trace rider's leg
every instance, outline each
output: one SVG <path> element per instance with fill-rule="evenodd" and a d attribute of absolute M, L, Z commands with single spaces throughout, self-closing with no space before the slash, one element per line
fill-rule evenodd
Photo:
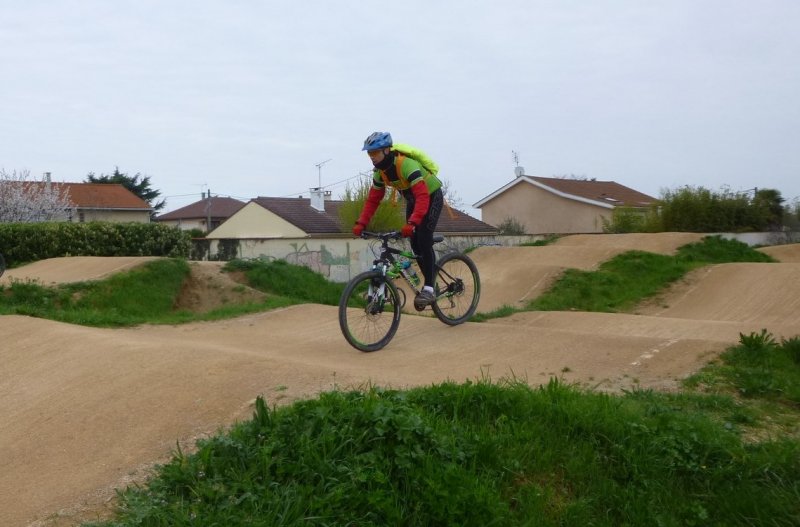
<path fill-rule="evenodd" d="M 425 279 L 425 286 L 433 287 L 435 280 L 435 274 L 434 269 L 436 258 L 435 252 L 433 248 L 433 236 L 443 205 L 443 196 L 440 188 L 430 195 L 430 203 L 428 212 L 423 218 L 421 225 L 417 227 L 410 239 L 412 249 L 416 255 L 420 256 L 418 262 L 423 275 Z M 414 204 L 413 199 L 407 201 L 407 219 L 413 211 Z"/>

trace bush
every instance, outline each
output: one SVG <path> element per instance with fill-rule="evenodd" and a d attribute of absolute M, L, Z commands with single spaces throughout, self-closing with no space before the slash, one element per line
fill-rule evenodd
<path fill-rule="evenodd" d="M 783 200 L 778 191 L 767 189 L 758 190 L 751 199 L 746 193 L 735 193 L 726 188 L 716 193 L 702 187 L 686 187 L 677 190 L 664 192 L 661 199 L 659 216 L 662 224 L 662 230 L 670 232 L 750 232 L 780 228 L 782 211 L 780 204 Z"/>
<path fill-rule="evenodd" d="M 525 226 L 513 218 L 507 217 L 509 218 L 504 219 L 498 227 L 499 234 L 504 235 L 522 235 L 526 234 L 525 230 Z"/>
<path fill-rule="evenodd" d="M 0 224 L 0 249 L 9 264 L 19 263 L 64 256 L 151 256 L 184 257 L 189 255 L 190 239 L 188 234 L 176 228 L 156 223 L 120 223 L 100 222 L 80 223 L 54 222 L 52 223 L 18 223 Z"/>

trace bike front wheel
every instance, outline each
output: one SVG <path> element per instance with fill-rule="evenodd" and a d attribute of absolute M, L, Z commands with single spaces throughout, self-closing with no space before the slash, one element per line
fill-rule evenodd
<path fill-rule="evenodd" d="M 339 324 L 345 339 L 355 348 L 365 352 L 376 351 L 383 348 L 391 341 L 399 326 L 402 304 L 402 300 L 394 283 L 386 278 L 380 271 L 369 271 L 358 275 L 346 285 L 339 302 Z"/>
<path fill-rule="evenodd" d="M 436 264 L 436 282 L 435 289 L 437 297 L 435 302 L 431 306 L 438 319 L 448 325 L 457 325 L 466 321 L 475 313 L 480 297 L 480 280 L 477 268 L 473 261 L 465 255 L 460 253 L 454 253 L 443 256 Z"/>

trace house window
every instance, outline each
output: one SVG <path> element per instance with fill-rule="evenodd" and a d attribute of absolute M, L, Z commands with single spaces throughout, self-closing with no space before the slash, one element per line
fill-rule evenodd
<path fill-rule="evenodd" d="M 85 213 L 82 211 L 81 210 L 78 214 L 78 219 L 79 223 L 84 223 L 85 221 Z"/>

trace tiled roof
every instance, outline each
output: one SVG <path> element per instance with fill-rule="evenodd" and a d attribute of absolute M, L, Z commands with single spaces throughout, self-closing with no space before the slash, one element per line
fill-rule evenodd
<path fill-rule="evenodd" d="M 602 181 L 549 178 L 535 176 L 526 176 L 544 185 L 564 193 L 610 204 L 617 206 L 641 207 L 648 206 L 657 200 L 650 196 L 612 181 Z"/>
<path fill-rule="evenodd" d="M 158 216 L 154 221 L 182 220 L 206 218 L 210 215 L 213 219 L 227 219 L 245 205 L 245 202 L 229 197 L 220 197 L 212 196 L 175 210 Z M 210 210 L 206 209 L 210 206 Z"/>
<path fill-rule="evenodd" d="M 341 233 L 338 211 L 342 201 L 326 200 L 324 204 L 325 212 L 319 211 L 311 206 L 311 200 L 307 198 L 291 198 L 259 197 L 251 200 L 285 220 L 308 234 L 328 234 Z"/>
<path fill-rule="evenodd" d="M 304 198 L 282 198 L 260 197 L 252 201 L 277 215 L 310 235 L 319 234 L 338 234 L 346 231 L 341 227 L 338 212 L 343 202 L 336 200 L 325 200 L 325 212 L 319 211 L 310 206 L 310 199 Z M 493 234 L 497 232 L 496 228 L 472 217 L 456 209 L 449 209 L 445 207 L 440 216 L 436 231 L 442 233 L 468 233 Z"/>
<path fill-rule="evenodd" d="M 528 183 L 566 198 L 589 202 L 607 207 L 623 206 L 634 207 L 648 207 L 658 199 L 612 181 L 601 181 L 552 178 L 522 175 L 473 205 L 478 209 L 486 203 L 520 183 Z"/>
<path fill-rule="evenodd" d="M 67 200 L 76 208 L 118 210 L 122 209 L 133 210 L 153 210 L 149 204 L 120 184 L 80 183 L 72 183 L 54 182 L 50 183 L 40 182 L 26 182 L 27 185 L 43 186 L 49 184 L 59 193 L 64 189 Z"/>

